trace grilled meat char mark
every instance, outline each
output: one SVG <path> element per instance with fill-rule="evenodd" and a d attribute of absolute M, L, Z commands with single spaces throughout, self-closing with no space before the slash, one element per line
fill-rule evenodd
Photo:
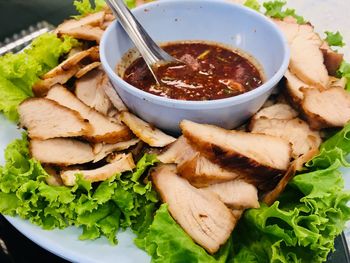
<path fill-rule="evenodd" d="M 244 132 L 230 131 L 212 125 L 200 124 L 185 120 L 179 123 L 183 133 L 193 147 L 210 160 L 226 169 L 229 169 L 242 174 L 246 175 L 246 181 L 253 183 L 261 189 L 273 187 L 275 180 L 288 169 L 291 158 L 291 147 L 290 143 L 282 139 L 268 135 L 258 134 L 252 134 Z M 268 182 L 272 180 L 270 187 Z"/>

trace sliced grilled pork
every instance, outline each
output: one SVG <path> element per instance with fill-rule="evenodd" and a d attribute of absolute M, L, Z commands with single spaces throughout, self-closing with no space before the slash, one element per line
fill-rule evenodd
<path fill-rule="evenodd" d="M 271 106 L 266 107 L 260 110 L 253 116 L 253 120 L 256 120 L 261 118 L 274 119 L 287 120 L 292 119 L 298 116 L 298 113 L 291 107 L 287 104 L 278 103 Z"/>
<path fill-rule="evenodd" d="M 291 163 L 291 164 L 287 171 L 278 183 L 275 188 L 268 192 L 263 196 L 263 202 L 264 202 L 268 205 L 272 205 L 278 198 L 284 190 L 289 182 L 295 175 L 297 171 L 302 171 L 303 168 L 304 170 L 304 164 L 310 160 L 316 155 L 319 153 L 318 148 L 313 148 L 308 152 L 299 157 Z"/>
<path fill-rule="evenodd" d="M 62 186 L 63 184 L 63 182 L 60 176 L 57 172 L 52 166 L 48 165 L 43 165 L 44 170 L 50 175 L 45 178 L 45 182 L 49 185 L 54 186 Z"/>
<path fill-rule="evenodd" d="M 325 90 L 313 89 L 303 89 L 304 99 L 302 103 L 302 109 L 304 113 L 305 117 L 310 125 L 314 129 L 318 129 L 330 127 L 343 127 L 350 119 L 350 94 L 345 90 L 341 88 L 337 87 L 333 87 Z"/>
<path fill-rule="evenodd" d="M 107 116 L 109 112 L 113 109 L 113 106 L 107 95 L 106 95 L 102 85 L 103 85 L 104 77 L 105 73 L 101 70 L 95 69 L 82 77 L 75 82 L 75 93 L 78 99 L 79 99 L 87 105 L 99 112 Z"/>
<path fill-rule="evenodd" d="M 301 88 L 305 88 L 310 86 L 308 85 L 299 79 L 293 74 L 288 70 L 287 70 L 284 76 L 285 76 L 286 82 L 286 87 L 285 91 L 288 99 L 293 107 L 298 108 L 303 98 L 303 93 L 301 92 Z"/>
<path fill-rule="evenodd" d="M 262 134 L 254 134 L 236 131 L 230 131 L 212 125 L 200 124 L 185 120 L 179 123 L 183 133 L 193 147 L 213 162 L 217 163 L 223 167 L 230 168 L 243 173 L 248 174 L 260 180 L 264 180 L 275 176 L 287 170 L 291 157 L 291 146 L 288 142 L 280 138 Z"/>
<path fill-rule="evenodd" d="M 250 128 L 252 133 L 257 133 L 270 135 L 282 138 L 290 142 L 292 145 L 293 154 L 292 155 L 294 159 L 310 151 L 311 149 L 318 148 L 321 142 L 320 134 L 316 131 L 312 131 L 307 123 L 298 118 L 291 119 L 287 120 L 274 119 L 260 118 L 251 122 Z"/>
<path fill-rule="evenodd" d="M 113 144 L 107 144 L 99 143 L 94 145 L 93 147 L 93 151 L 96 156 L 93 162 L 97 162 L 108 156 L 111 153 L 117 151 L 122 151 L 127 149 L 137 144 L 140 140 L 138 139 L 131 139 L 131 140 L 120 142 Z"/>
<path fill-rule="evenodd" d="M 105 12 L 104 11 L 100 11 L 92 14 L 90 14 L 79 19 L 73 19 L 67 20 L 65 21 L 56 28 L 55 33 L 58 34 L 64 34 L 61 32 L 65 32 L 75 28 L 79 28 L 79 27 L 88 25 L 93 26 L 98 26 L 102 24 L 104 20 L 105 16 Z"/>
<path fill-rule="evenodd" d="M 193 149 L 193 147 L 189 144 L 184 136 L 180 136 L 176 141 L 171 144 L 160 154 L 159 154 L 157 158 L 163 163 L 170 164 L 180 164 L 188 159 L 190 159 L 194 157 L 197 153 L 197 151 Z"/>
<path fill-rule="evenodd" d="M 33 87 L 33 91 L 36 96 L 45 96 L 48 91 L 53 85 L 58 84 L 64 84 L 79 71 L 81 67 L 79 64 L 82 60 L 92 55 L 92 53 L 96 52 L 96 48 L 92 46 L 92 48 L 78 52 L 69 57 L 64 61 L 54 68 L 41 77 L 43 79 L 36 83 Z"/>
<path fill-rule="evenodd" d="M 83 26 L 72 28 L 62 28 L 57 32 L 58 36 L 67 35 L 77 39 L 89 41 L 95 41 L 96 43 L 100 43 L 103 33 L 104 32 L 100 27 L 96 26 L 86 25 L 81 25 Z"/>
<path fill-rule="evenodd" d="M 332 50 L 327 43 L 328 42 L 323 42 L 322 47 L 321 45 L 321 50 L 323 54 L 324 58 L 324 63 L 327 69 L 329 75 L 334 76 L 336 76 L 336 73 L 340 66 L 344 58 L 344 55 L 340 53 L 338 53 Z"/>
<path fill-rule="evenodd" d="M 79 66 L 74 66 L 61 74 L 57 75 L 54 77 L 40 80 L 33 85 L 32 89 L 34 93 L 37 97 L 41 97 L 46 96 L 46 95 L 50 88 L 57 84 L 64 84 L 70 79 L 74 76 L 79 69 Z"/>
<path fill-rule="evenodd" d="M 31 156 L 37 160 L 42 163 L 49 164 L 54 164 L 58 165 L 67 166 L 77 164 L 81 164 L 86 163 L 92 161 L 95 157 L 93 153 L 92 148 L 89 144 L 77 140 L 65 138 L 53 138 L 55 139 L 42 140 L 31 140 L 29 145 Z"/>
<path fill-rule="evenodd" d="M 67 186 L 73 186 L 76 181 L 76 175 L 78 174 L 82 175 L 83 178 L 88 181 L 93 182 L 103 181 L 119 173 L 134 170 L 135 166 L 131 153 L 127 154 L 120 154 L 114 158 L 113 162 L 96 169 L 92 170 L 77 170 L 79 169 L 72 170 L 68 170 L 62 171 L 61 176 L 63 183 Z"/>
<path fill-rule="evenodd" d="M 294 22 L 287 21 L 275 20 L 276 23 L 284 33 L 288 40 L 291 52 L 289 68 L 300 80 L 310 85 L 321 86 L 326 87 L 328 83 L 328 72 L 324 64 L 323 52 L 320 49 L 323 43 L 318 34 L 315 33 L 313 27 L 309 24 L 300 25 Z"/>
<path fill-rule="evenodd" d="M 85 66 L 78 71 L 75 75 L 75 77 L 80 78 L 84 76 L 86 74 L 94 69 L 99 67 L 101 66 L 101 62 L 97 61 L 93 62 Z"/>
<path fill-rule="evenodd" d="M 160 130 L 152 126 L 136 116 L 129 112 L 121 112 L 120 117 L 121 121 L 141 140 L 153 147 L 163 147 L 175 141 L 175 138 L 164 133 Z"/>
<path fill-rule="evenodd" d="M 235 209 L 259 208 L 258 193 L 257 188 L 251 184 L 245 182 L 241 180 L 236 180 L 227 182 L 211 185 L 203 189 L 203 190 L 212 192 L 218 195 L 221 201 L 225 203 L 229 207 Z"/>
<path fill-rule="evenodd" d="M 103 88 L 106 94 L 107 95 L 114 106 L 119 112 L 124 111 L 128 111 L 127 107 L 125 105 L 113 87 L 109 80 L 107 75 L 104 76 L 103 84 Z"/>
<path fill-rule="evenodd" d="M 42 140 L 59 137 L 67 137 L 82 136 L 91 132 L 92 128 L 88 121 L 84 120 L 79 114 L 79 113 L 70 109 L 60 105 L 54 101 L 43 98 L 31 98 L 24 101 L 19 105 L 18 109 L 20 117 L 20 124 L 27 129 L 30 138 Z"/>
<path fill-rule="evenodd" d="M 217 164 L 212 162 L 208 159 L 203 156 L 198 152 L 194 157 L 185 160 L 177 166 L 178 172 L 181 176 L 185 178 L 193 185 L 197 187 L 202 187 L 234 180 L 238 178 L 245 178 L 249 180 L 244 174 L 230 170 L 227 170 L 221 167 Z"/>
<path fill-rule="evenodd" d="M 125 126 L 121 124 L 118 124 L 112 121 L 105 116 L 91 108 L 86 105 L 78 99 L 70 92 L 62 86 L 58 85 L 51 88 L 46 97 L 53 100 L 66 107 L 76 111 L 85 119 L 87 119 L 92 126 L 93 130 L 90 134 L 85 137 L 93 142 L 97 142 L 114 143 L 127 140 L 131 138 L 130 130 Z"/>
<path fill-rule="evenodd" d="M 177 164 L 178 173 L 183 177 L 187 179 L 191 184 L 197 187 L 202 187 L 235 179 L 239 177 L 237 173 L 230 171 L 224 169 L 218 165 L 210 161 L 198 152 L 189 144 L 184 136 L 180 136 L 175 142 L 170 145 L 168 149 L 159 155 L 158 154 L 158 158 L 161 162 L 170 164 L 173 163 Z"/>
<path fill-rule="evenodd" d="M 192 239 L 212 254 L 216 252 L 227 240 L 236 224 L 237 220 L 232 213 L 215 194 L 193 187 L 186 179 L 179 177 L 176 173 L 176 165 L 163 165 L 154 170 L 151 176 L 154 184 L 157 190 L 160 194 L 163 201 L 167 203 L 169 211 L 172 216 Z"/>
<path fill-rule="evenodd" d="M 333 87 L 337 87 L 343 89 L 345 89 L 347 84 L 347 81 L 345 77 L 339 78 L 341 79 L 334 77 L 330 77 L 330 81 L 328 86 L 329 88 Z"/>

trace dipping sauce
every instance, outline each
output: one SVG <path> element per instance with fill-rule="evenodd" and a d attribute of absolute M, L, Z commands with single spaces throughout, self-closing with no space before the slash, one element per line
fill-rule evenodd
<path fill-rule="evenodd" d="M 163 49 L 171 55 L 185 63 L 184 65 L 180 64 L 169 64 L 158 67 L 156 73 L 160 81 L 160 85 L 157 84 L 152 74 L 141 57 L 132 62 L 126 69 L 124 73 L 123 79 L 130 84 L 142 90 L 159 96 L 181 100 L 189 100 L 196 101 L 221 99 L 238 95 L 256 88 L 263 83 L 261 74 L 255 65 L 246 58 L 232 50 L 219 45 L 203 42 L 174 42 L 162 46 Z"/>

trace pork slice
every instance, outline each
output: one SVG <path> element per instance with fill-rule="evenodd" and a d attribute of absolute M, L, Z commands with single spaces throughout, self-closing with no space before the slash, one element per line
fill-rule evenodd
<path fill-rule="evenodd" d="M 120 120 L 141 140 L 153 147 L 163 147 L 175 141 L 175 138 L 166 134 L 160 130 L 152 126 L 136 116 L 129 112 L 122 112 L 120 115 Z"/>
<path fill-rule="evenodd" d="M 47 95 L 47 93 L 50 89 L 52 87 L 57 84 L 64 84 L 76 74 L 80 67 L 77 65 L 62 73 L 51 78 L 41 79 L 34 84 L 32 88 L 34 94 L 38 97 L 43 97 Z"/>
<path fill-rule="evenodd" d="M 172 143 L 164 150 L 157 156 L 158 160 L 166 164 L 179 164 L 185 161 L 194 157 L 197 153 L 190 144 L 189 144 L 184 136 L 180 136 L 177 140 Z"/>
<path fill-rule="evenodd" d="M 280 29 L 283 33 L 287 40 L 290 45 L 294 39 L 297 35 L 299 31 L 299 26 L 296 22 L 292 21 L 288 21 L 277 19 L 272 19 L 274 22 Z M 313 31 L 313 29 L 311 26 L 308 30 Z"/>
<path fill-rule="evenodd" d="M 332 50 L 327 43 L 328 42 L 323 42 L 322 46 L 320 48 L 323 54 L 324 59 L 324 63 L 330 76 L 336 76 L 336 73 L 340 66 L 344 58 L 344 55 L 340 53 L 338 53 Z"/>
<path fill-rule="evenodd" d="M 80 78 L 84 76 L 84 75 L 97 68 L 101 66 L 101 62 L 97 61 L 96 61 L 94 62 L 93 62 L 85 66 L 78 71 L 75 75 L 76 78 Z"/>
<path fill-rule="evenodd" d="M 337 87 L 332 87 L 325 90 L 315 89 L 303 89 L 304 97 L 302 104 L 302 109 L 305 117 L 308 122 L 313 129 L 318 129 L 334 127 L 343 127 L 350 119 L 350 94 L 345 90 L 341 88 Z"/>
<path fill-rule="evenodd" d="M 291 54 L 289 68 L 291 72 L 304 82 L 310 85 L 321 86 L 326 87 L 328 80 L 328 72 L 324 64 L 323 52 L 320 49 L 323 43 L 318 34 L 314 32 L 313 26 L 309 24 L 300 25 L 292 21 L 274 20 L 275 22 L 282 31 L 286 37 L 290 46 Z"/>
<path fill-rule="evenodd" d="M 56 85 L 55 87 L 51 88 L 47 95 L 47 98 L 53 100 L 66 107 L 76 111 L 85 119 L 87 119 L 91 125 L 93 129 L 91 133 L 85 136 L 87 139 L 93 142 L 97 142 L 114 143 L 131 139 L 131 134 L 129 130 L 126 126 L 114 122 L 107 117 L 86 105 L 73 95 L 72 93 L 62 86 Z"/>
<path fill-rule="evenodd" d="M 61 176 L 63 183 L 67 186 L 71 186 L 75 185 L 76 179 L 76 175 L 80 174 L 86 180 L 90 182 L 97 182 L 106 180 L 111 177 L 119 173 L 127 171 L 132 171 L 135 167 L 134 160 L 133 162 L 132 154 L 120 154 L 114 158 L 114 161 L 99 168 L 91 170 L 80 170 L 76 169 L 72 170 L 66 170 L 61 172 Z"/>
<path fill-rule="evenodd" d="M 81 69 L 80 62 L 84 59 L 88 57 L 95 52 L 96 48 L 92 46 L 92 48 L 75 53 L 62 62 L 57 66 L 45 74 L 40 78 L 43 78 L 33 85 L 33 91 L 36 96 L 45 96 L 50 88 L 56 84 L 64 84 L 71 78 Z"/>
<path fill-rule="evenodd" d="M 76 65 L 85 58 L 89 56 L 94 48 L 94 47 L 89 49 L 78 52 L 72 55 L 62 62 L 57 66 L 41 77 L 44 79 L 51 78 L 62 73 L 63 71 L 67 71 L 68 70 Z"/>
<path fill-rule="evenodd" d="M 276 186 L 275 188 L 264 194 L 263 198 L 263 202 L 270 206 L 271 205 L 275 202 L 284 190 L 289 182 L 295 175 L 297 171 L 302 171 L 304 168 L 304 164 L 306 163 L 319 153 L 319 152 L 318 148 L 313 148 L 308 152 L 299 157 L 293 161 L 288 169 L 284 175 L 280 180 Z"/>
<path fill-rule="evenodd" d="M 301 90 L 302 88 L 306 88 L 310 87 L 309 85 L 302 81 L 298 78 L 292 73 L 288 70 L 287 70 L 284 76 L 286 81 L 285 92 L 287 99 L 295 109 L 299 108 L 300 105 L 303 98 L 303 94 Z"/>
<path fill-rule="evenodd" d="M 326 87 L 329 81 L 328 72 L 324 64 L 323 55 L 322 51 L 320 49 L 321 44 L 319 36 L 315 33 L 308 34 L 303 34 L 295 38 L 290 46 L 291 52 L 290 64 L 289 67 L 291 71 L 303 81 L 310 85 Z"/>
<path fill-rule="evenodd" d="M 82 25 L 82 26 L 71 28 L 62 28 L 57 32 L 58 36 L 67 35 L 77 39 L 89 41 L 94 41 L 99 44 L 101 40 L 102 36 L 104 32 L 100 27 L 96 26 L 86 25 Z"/>
<path fill-rule="evenodd" d="M 212 162 L 208 159 L 198 153 L 191 158 L 185 160 L 179 164 L 177 168 L 180 175 L 185 178 L 193 185 L 196 187 L 203 187 L 219 183 L 230 181 L 239 178 L 246 178 L 243 174 L 231 170 L 227 170 L 221 167 L 217 164 Z"/>
<path fill-rule="evenodd" d="M 287 104 L 278 103 L 271 106 L 266 107 L 260 110 L 254 115 L 252 119 L 255 120 L 262 118 L 272 119 L 287 120 L 292 119 L 298 116 L 298 114 L 292 107 Z"/>
<path fill-rule="evenodd" d="M 232 231 L 236 224 L 237 220 L 232 213 L 216 195 L 202 189 L 198 189 L 192 186 L 186 179 L 179 177 L 176 173 L 176 165 L 162 165 L 155 169 L 151 175 L 153 182 L 163 201 L 168 204 L 168 208 L 171 215 L 190 237 L 197 243 L 207 250 L 211 254 L 215 253 L 227 240 L 230 236 Z"/>
<path fill-rule="evenodd" d="M 321 138 L 319 132 L 311 130 L 307 123 L 298 118 L 287 120 L 261 118 L 253 121 L 250 126 L 252 133 L 256 133 L 265 134 L 273 136 L 279 137 L 288 141 L 292 144 L 292 157 L 295 159 L 300 156 L 310 151 L 311 149 L 318 148 L 321 143 Z"/>
<path fill-rule="evenodd" d="M 75 94 L 79 100 L 80 100 L 90 107 L 101 113 L 106 116 L 107 116 L 110 111 L 114 108 L 111 102 L 105 92 L 103 88 L 103 84 L 104 78 L 105 73 L 101 70 L 95 69 L 82 77 L 75 82 Z"/>
<path fill-rule="evenodd" d="M 103 21 L 105 17 L 105 13 L 104 11 L 100 11 L 92 14 L 90 14 L 79 19 L 70 19 L 65 21 L 57 27 L 55 31 L 54 32 L 59 35 L 63 32 L 65 32 L 75 28 L 79 28 L 79 27 L 88 25 L 93 26 L 98 26 L 103 23 Z"/>
<path fill-rule="evenodd" d="M 85 120 L 75 111 L 60 105 L 54 101 L 43 98 L 31 98 L 24 101 L 19 105 L 18 110 L 20 118 L 20 125 L 26 128 L 30 138 L 42 140 L 59 137 L 68 137 L 83 136 L 91 132 L 92 128 L 88 121 Z"/>
<path fill-rule="evenodd" d="M 99 143 L 94 145 L 93 147 L 93 151 L 96 156 L 95 155 L 94 163 L 99 161 L 103 159 L 113 152 L 118 151 L 122 151 L 127 149 L 137 144 L 140 140 L 138 139 L 131 139 L 131 140 L 120 142 L 113 144 L 107 144 Z"/>
<path fill-rule="evenodd" d="M 230 168 L 262 179 L 273 177 L 287 170 L 291 157 L 291 147 L 289 142 L 277 137 L 261 134 L 255 134 L 237 131 L 230 131 L 211 125 L 195 123 L 191 121 L 185 120 L 179 123 L 183 133 L 193 147 L 210 160 L 225 168 Z"/>
<path fill-rule="evenodd" d="M 41 140 L 35 140 L 37 139 L 30 140 L 29 146 L 30 152 L 32 157 L 42 163 L 49 164 L 54 164 L 63 166 L 67 166 L 77 164 L 81 164 L 91 162 L 95 157 L 93 153 L 92 148 L 89 144 L 74 139 L 62 138 L 53 138 L 55 139 Z"/>
<path fill-rule="evenodd" d="M 347 81 L 345 77 L 339 78 L 341 79 L 334 77 L 330 77 L 330 81 L 328 87 L 328 88 L 333 87 L 337 87 L 343 89 L 345 89 L 347 84 Z"/>
<path fill-rule="evenodd" d="M 107 75 L 104 76 L 103 84 L 103 88 L 106 94 L 107 95 L 114 106 L 119 112 L 124 111 L 128 111 L 127 107 L 125 105 L 121 99 L 118 94 L 113 87 L 109 80 Z"/>
<path fill-rule="evenodd" d="M 181 176 L 185 178 L 193 185 L 197 187 L 202 187 L 217 183 L 224 182 L 237 178 L 238 174 L 234 172 L 226 170 L 221 167 L 215 163 L 210 161 L 198 152 L 189 144 L 184 136 L 181 136 L 156 158 L 163 163 L 171 164 L 174 163 L 178 165 L 177 168 L 178 172 Z"/>
<path fill-rule="evenodd" d="M 229 207 L 235 209 L 241 209 L 258 208 L 260 207 L 258 199 L 258 192 L 256 187 L 251 184 L 245 182 L 241 180 L 235 180 L 231 181 L 212 185 L 202 189 L 210 192 L 217 194 L 222 202 L 223 202 Z"/>
<path fill-rule="evenodd" d="M 56 170 L 52 166 L 48 165 L 43 165 L 43 169 L 47 172 L 48 176 L 45 179 L 45 181 L 48 185 L 53 186 L 62 186 L 63 184 L 63 182 L 60 176 Z"/>

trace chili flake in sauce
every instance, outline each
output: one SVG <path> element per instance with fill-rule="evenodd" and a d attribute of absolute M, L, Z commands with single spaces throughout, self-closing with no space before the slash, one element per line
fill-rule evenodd
<path fill-rule="evenodd" d="M 164 50 L 174 57 L 184 62 L 184 65 L 174 64 L 168 64 L 157 68 L 157 74 L 160 84 L 158 85 L 155 80 L 144 61 L 141 57 L 136 59 L 126 70 L 123 77 L 126 82 L 142 90 L 156 95 L 179 100 L 210 100 L 221 99 L 238 95 L 256 88 L 262 84 L 262 76 L 258 69 L 247 59 L 234 51 L 219 45 L 211 44 L 203 42 L 185 42 L 179 43 L 175 42 L 162 46 Z"/>

